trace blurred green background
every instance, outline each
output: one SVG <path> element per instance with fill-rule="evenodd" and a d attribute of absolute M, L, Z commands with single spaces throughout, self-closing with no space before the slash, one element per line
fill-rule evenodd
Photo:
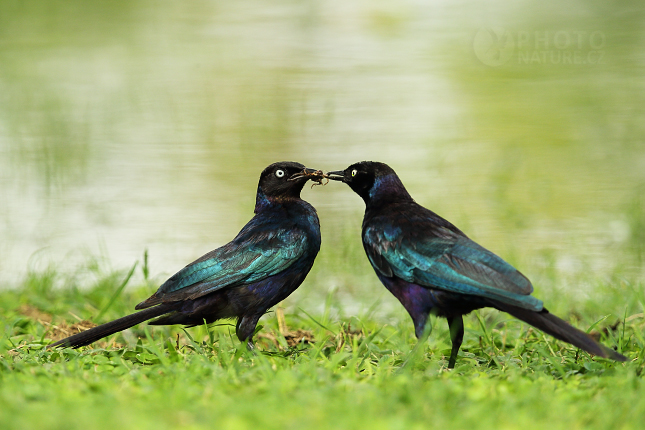
<path fill-rule="evenodd" d="M 3 0 L 0 6 L 0 289 L 16 285 L 26 272 L 50 266 L 74 272 L 90 256 L 115 269 L 127 268 L 148 249 L 152 274 L 160 281 L 200 255 L 229 241 L 252 215 L 259 172 L 271 162 L 291 159 L 322 170 L 336 170 L 363 159 L 385 161 L 396 170 L 416 200 L 454 222 L 471 237 L 519 267 L 535 283 L 537 294 L 547 302 L 556 294 L 592 296 L 597 283 L 606 281 L 619 288 L 623 279 L 642 279 L 645 248 L 645 7 L 641 2 L 614 1 L 476 2 L 327 1 L 153 2 L 63 0 L 55 2 Z M 288 301 L 313 307 L 334 288 L 349 312 L 383 301 L 383 307 L 398 305 L 379 284 L 363 254 L 359 233 L 364 203 L 347 188 L 336 183 L 303 191 L 303 197 L 317 207 L 323 228 L 323 249 L 310 277 Z"/>

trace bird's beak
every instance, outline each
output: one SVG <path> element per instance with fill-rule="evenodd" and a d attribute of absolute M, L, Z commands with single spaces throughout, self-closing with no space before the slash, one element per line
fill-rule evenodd
<path fill-rule="evenodd" d="M 345 182 L 344 177 L 344 171 L 330 171 L 325 174 L 325 177 L 331 180 Z"/>
<path fill-rule="evenodd" d="M 306 178 L 306 179 L 310 179 L 320 183 L 320 180 L 324 178 L 324 174 L 323 174 L 322 170 L 317 170 L 309 168 L 304 168 L 303 170 L 289 177 L 288 181 L 293 181 Z"/>

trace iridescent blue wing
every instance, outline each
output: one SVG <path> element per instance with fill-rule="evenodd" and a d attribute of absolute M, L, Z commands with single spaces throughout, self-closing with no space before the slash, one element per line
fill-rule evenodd
<path fill-rule="evenodd" d="M 422 219 L 402 220 L 395 225 L 386 218 L 373 219 L 364 229 L 363 235 L 364 248 L 373 267 L 386 277 L 396 276 L 408 282 L 452 292 L 489 298 L 524 308 L 539 311 L 543 306 L 541 301 L 531 296 L 533 288 L 529 280 L 512 266 L 493 253 L 480 246 L 459 232 Z"/>
<path fill-rule="evenodd" d="M 163 302 L 193 299 L 209 294 L 222 288 L 253 283 L 277 274 L 285 270 L 307 252 L 307 236 L 303 231 L 292 226 L 266 225 L 255 225 L 252 220 L 238 235 L 232 242 L 212 251 L 185 267 L 166 281 L 153 296 L 138 305 L 137 310 Z"/>

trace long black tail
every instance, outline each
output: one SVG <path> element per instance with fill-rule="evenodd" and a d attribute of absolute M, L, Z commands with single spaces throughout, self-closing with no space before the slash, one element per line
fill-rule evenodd
<path fill-rule="evenodd" d="M 544 309 L 540 312 L 533 311 L 497 302 L 493 305 L 500 310 L 506 312 L 519 319 L 533 326 L 558 339 L 569 343 L 592 354 L 622 362 L 628 360 L 625 356 L 597 342 L 586 333 L 572 326 L 563 320 Z"/>
<path fill-rule="evenodd" d="M 65 346 L 75 348 L 88 345 L 100 339 L 131 327 L 147 320 L 167 313 L 173 309 L 171 305 L 162 304 L 132 314 L 101 325 L 79 333 L 66 338 L 49 345 L 48 348 L 60 346 Z"/>

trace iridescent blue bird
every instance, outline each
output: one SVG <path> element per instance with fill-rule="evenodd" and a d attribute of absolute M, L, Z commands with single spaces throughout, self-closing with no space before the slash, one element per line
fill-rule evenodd
<path fill-rule="evenodd" d="M 555 337 L 595 355 L 625 362 L 626 357 L 598 343 L 589 336 L 547 311 L 542 302 L 531 295 L 533 288 L 529 280 L 517 270 L 499 257 L 468 238 L 462 231 L 440 216 L 416 203 L 407 191 L 394 170 L 384 163 L 364 161 L 352 165 L 343 171 L 327 172 L 327 178 L 344 182 L 364 200 L 366 207 L 362 227 L 362 242 L 368 258 L 381 282 L 403 305 L 413 320 L 416 336 L 421 340 L 430 313 L 447 318 L 451 335 L 452 347 L 448 367 L 453 369 L 464 336 L 463 315 L 481 307 L 492 307 L 505 312 Z"/>
<path fill-rule="evenodd" d="M 245 342 L 253 349 L 252 337 L 259 319 L 273 306 L 283 300 L 299 287 L 312 267 L 321 245 L 319 218 L 313 206 L 300 198 L 301 189 L 309 179 L 319 182 L 322 173 L 293 162 L 278 162 L 267 167 L 261 174 L 256 196 L 255 215 L 231 242 L 204 255 L 169 278 L 152 296 L 135 307 L 143 310 L 66 338 L 49 346 L 80 347 L 150 319 L 160 317 L 149 324 L 156 325 L 182 324 L 192 326 L 227 318 L 237 318 L 236 334 L 240 341 Z"/>

